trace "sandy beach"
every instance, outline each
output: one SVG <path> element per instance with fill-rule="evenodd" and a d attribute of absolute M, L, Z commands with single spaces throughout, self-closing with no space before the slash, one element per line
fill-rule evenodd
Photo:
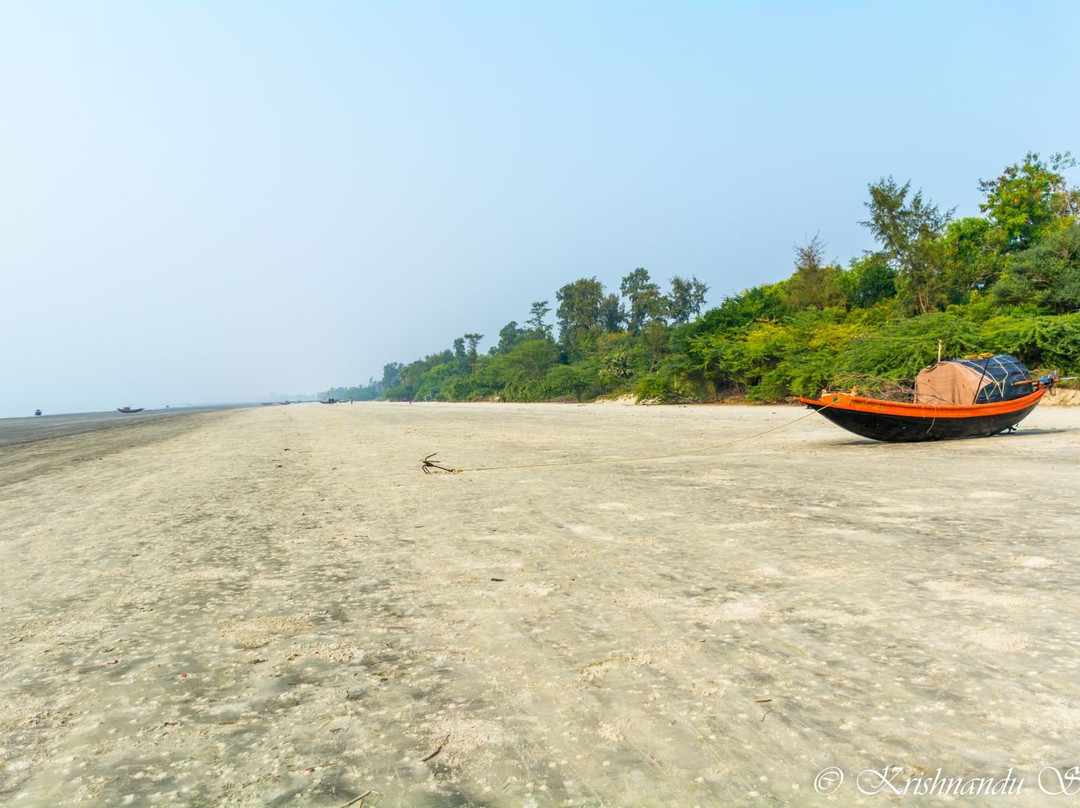
<path fill-rule="evenodd" d="M 1080 505 L 1080 408 L 1040 406 L 1011 436 L 927 444 L 880 444 L 858 439 L 799 407 L 381 404 L 271 407 L 208 413 L 6 447 L 0 453 L 0 802 L 4 805 L 377 806 L 1074 805 L 1080 752 Z M 420 461 L 431 454 L 459 474 L 423 474 Z M 967 792 L 941 796 L 949 777 Z"/>

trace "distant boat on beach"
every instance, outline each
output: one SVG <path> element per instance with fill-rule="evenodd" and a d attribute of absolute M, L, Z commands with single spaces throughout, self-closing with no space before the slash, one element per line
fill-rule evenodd
<path fill-rule="evenodd" d="M 1044 395 L 1059 379 L 1056 374 L 1033 380 L 1026 368 L 1011 355 L 995 355 L 977 359 L 940 360 L 919 372 L 915 381 L 914 402 L 908 403 L 861 397 L 853 390 L 849 393 L 823 392 L 819 399 L 799 398 L 801 402 L 839 426 L 860 436 L 884 442 L 912 442 L 988 436 L 1011 430 L 1034 409 Z"/>
<path fill-rule="evenodd" d="M 42 414 L 42 410 L 40 409 L 36 409 L 34 413 L 35 416 L 41 416 Z"/>
<path fill-rule="evenodd" d="M 145 408 L 132 408 L 128 406 L 126 407 L 117 408 L 118 412 L 126 414 L 132 414 L 142 412 Z"/>

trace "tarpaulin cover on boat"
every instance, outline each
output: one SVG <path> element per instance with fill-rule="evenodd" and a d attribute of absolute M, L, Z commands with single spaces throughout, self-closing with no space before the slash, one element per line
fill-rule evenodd
<path fill-rule="evenodd" d="M 1029 384 L 1015 384 L 1031 378 L 1026 368 L 1012 355 L 997 355 L 982 359 L 961 359 L 940 361 L 920 371 L 915 380 L 915 404 L 946 404 L 967 405 L 1014 399 L 1032 393 L 1033 387 Z"/>

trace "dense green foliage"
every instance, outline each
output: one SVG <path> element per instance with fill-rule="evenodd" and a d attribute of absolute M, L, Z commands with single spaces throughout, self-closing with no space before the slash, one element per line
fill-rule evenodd
<path fill-rule="evenodd" d="M 786 280 L 749 289 L 703 312 L 707 287 L 695 278 L 672 277 L 666 292 L 640 267 L 623 277 L 618 292 L 607 292 L 595 277 L 572 281 L 555 292 L 558 338 L 546 320 L 551 311 L 547 301 L 534 302 L 524 327 L 511 320 L 485 355 L 477 350 L 483 335 L 467 333 L 449 349 L 406 364 L 389 363 L 380 382 L 321 394 L 338 398 L 537 401 L 593 399 L 600 396 L 629 394 L 655 401 L 703 401 L 738 395 L 754 401 L 774 401 L 797 395 L 816 395 L 824 386 L 857 383 L 862 387 L 906 381 L 937 356 L 940 342 L 946 357 L 989 352 L 1014 354 L 1032 369 L 1080 373 L 1080 191 L 1067 186 L 1062 172 L 1077 164 L 1067 153 L 1043 160 L 1031 153 L 996 179 L 978 183 L 985 196 L 981 217 L 957 218 L 890 177 L 869 185 L 867 225 L 880 249 L 853 259 L 844 267 L 825 261 L 825 246 L 817 237 L 795 249 L 795 270 Z"/>

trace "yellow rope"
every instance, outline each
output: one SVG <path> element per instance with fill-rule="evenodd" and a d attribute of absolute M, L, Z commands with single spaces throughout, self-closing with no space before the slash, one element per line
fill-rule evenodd
<path fill-rule="evenodd" d="M 430 455 L 422 462 L 422 469 L 427 473 L 461 473 L 538 468 L 548 468 L 638 462 L 646 462 L 694 455 L 726 447 L 771 433 L 790 426 L 815 414 L 819 410 L 812 410 L 806 414 L 787 422 L 756 433 L 709 446 L 661 455 L 621 458 L 522 464 L 469 468 L 444 467 L 429 460 L 435 455 Z"/>

